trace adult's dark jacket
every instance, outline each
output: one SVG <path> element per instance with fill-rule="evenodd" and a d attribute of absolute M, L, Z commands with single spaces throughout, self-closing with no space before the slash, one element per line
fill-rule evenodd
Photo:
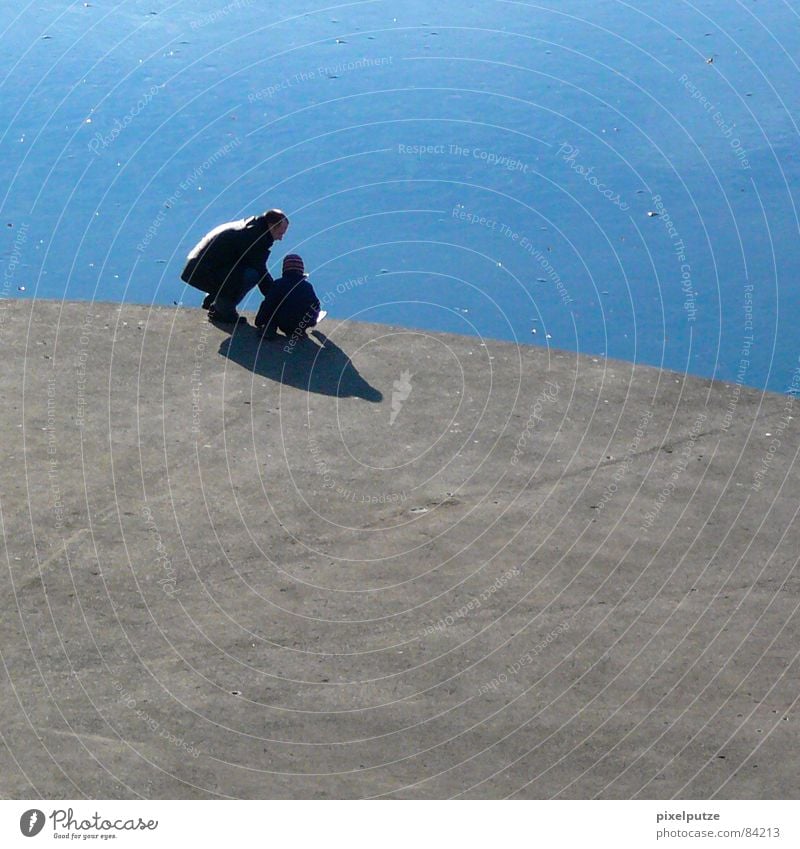
<path fill-rule="evenodd" d="M 272 283 L 268 290 L 256 316 L 255 326 L 265 326 L 271 322 L 285 332 L 291 333 L 301 325 L 313 326 L 316 322 L 320 309 L 320 304 L 312 285 L 305 275 L 298 271 L 291 271 Z"/>
<path fill-rule="evenodd" d="M 218 226 L 205 235 L 188 255 L 186 265 L 181 275 L 183 281 L 207 293 L 218 291 L 224 284 L 241 280 L 246 269 L 255 269 L 261 276 L 258 286 L 265 295 L 272 283 L 272 279 L 265 267 L 274 241 L 267 224 L 265 216 L 254 216 Z"/>

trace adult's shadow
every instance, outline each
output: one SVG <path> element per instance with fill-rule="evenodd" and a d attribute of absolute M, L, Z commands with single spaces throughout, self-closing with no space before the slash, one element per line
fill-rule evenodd
<path fill-rule="evenodd" d="M 379 390 L 371 386 L 360 374 L 346 353 L 321 332 L 314 329 L 313 336 L 320 342 L 319 346 L 310 338 L 295 340 L 280 336 L 271 341 L 263 339 L 253 327 L 240 325 L 236 327 L 232 335 L 223 341 L 218 351 L 221 355 L 256 374 L 289 386 L 315 393 L 343 398 L 356 397 L 375 403 L 382 401 L 383 395 Z"/>

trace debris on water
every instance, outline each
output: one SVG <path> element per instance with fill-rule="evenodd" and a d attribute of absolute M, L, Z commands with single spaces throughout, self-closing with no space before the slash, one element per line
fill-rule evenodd
<path fill-rule="evenodd" d="M 659 213 L 658 213 L 654 211 L 648 211 L 647 213 L 648 217 L 659 217 Z"/>

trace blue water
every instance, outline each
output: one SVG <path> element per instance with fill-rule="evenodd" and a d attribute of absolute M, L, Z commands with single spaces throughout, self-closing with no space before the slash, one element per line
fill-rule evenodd
<path fill-rule="evenodd" d="M 42 2 L 27 12 L 6 1 L 0 12 L 0 189 L 2 296 L 199 305 L 201 296 L 178 280 L 185 255 L 204 232 L 224 221 L 281 206 L 293 221 L 287 237 L 272 253 L 273 272 L 285 252 L 300 252 L 332 316 L 481 335 L 620 358 L 785 392 L 800 354 L 798 159 L 800 16 L 790 2 L 632 2 L 385 2 L 264 4 L 257 2 L 93 2 Z M 257 308 L 255 293 L 243 308 Z"/>

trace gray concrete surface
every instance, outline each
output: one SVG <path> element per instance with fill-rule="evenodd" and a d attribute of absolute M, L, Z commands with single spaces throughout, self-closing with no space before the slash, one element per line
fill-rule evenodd
<path fill-rule="evenodd" d="M 798 433 L 794 395 L 774 395 L 561 351 L 365 324 L 324 322 L 328 343 L 259 344 L 250 326 L 229 335 L 196 310 L 81 303 L 2 303 L 3 452 L 0 511 L 3 532 L 0 792 L 4 797 L 493 798 L 795 798 L 798 786 Z"/>

